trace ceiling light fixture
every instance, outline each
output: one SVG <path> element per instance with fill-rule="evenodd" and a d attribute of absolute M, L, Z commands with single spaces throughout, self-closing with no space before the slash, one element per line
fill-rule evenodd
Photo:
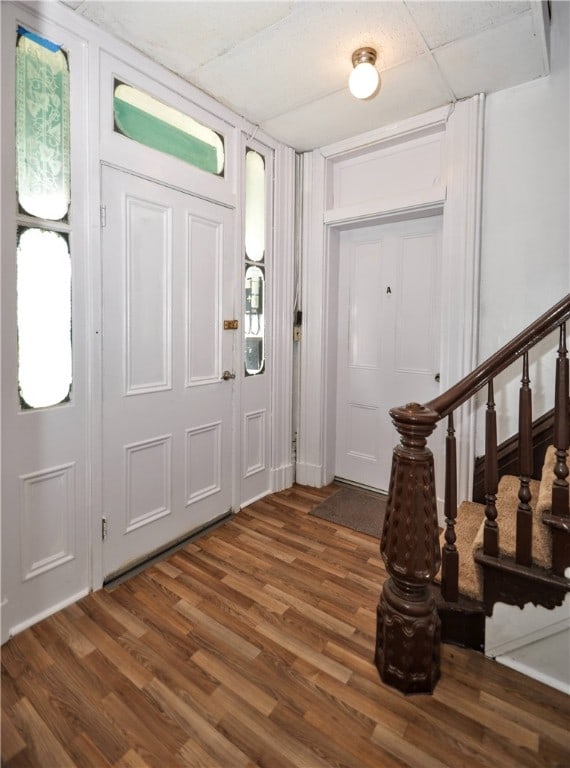
<path fill-rule="evenodd" d="M 349 88 L 353 96 L 360 99 L 366 99 L 376 93 L 379 87 L 380 79 L 379 74 L 375 66 L 377 54 L 375 49 L 368 47 L 364 47 L 356 50 L 352 55 L 352 63 L 354 68 L 351 73 L 349 79 Z"/>

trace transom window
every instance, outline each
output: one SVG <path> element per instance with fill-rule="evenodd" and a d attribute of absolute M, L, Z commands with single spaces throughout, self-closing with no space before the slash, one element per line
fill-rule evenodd
<path fill-rule="evenodd" d="M 146 146 L 170 155 L 210 173 L 223 176 L 225 163 L 224 140 L 219 134 L 178 110 L 164 104 L 141 90 L 115 80 L 113 105 L 114 111 L 115 131 Z"/>

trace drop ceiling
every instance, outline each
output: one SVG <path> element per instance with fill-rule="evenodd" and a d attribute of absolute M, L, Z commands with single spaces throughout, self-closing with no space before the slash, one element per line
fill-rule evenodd
<path fill-rule="evenodd" d="M 251 0 L 152 1 L 64 0 L 66 5 L 203 90 L 274 137 L 300 151 L 322 146 L 481 92 L 490 93 L 547 75 L 548 6 L 541 2 L 490 0 L 461 1 L 391 0 L 387 2 Z M 360 102 L 350 95 L 347 87 L 352 52 L 363 45 L 377 49 L 382 88 L 374 98 Z"/>

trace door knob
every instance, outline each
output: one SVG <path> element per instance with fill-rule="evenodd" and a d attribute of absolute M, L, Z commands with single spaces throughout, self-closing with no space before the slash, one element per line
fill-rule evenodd
<path fill-rule="evenodd" d="M 223 373 L 221 378 L 225 381 L 226 381 L 237 378 L 235 372 L 232 372 L 226 369 Z"/>

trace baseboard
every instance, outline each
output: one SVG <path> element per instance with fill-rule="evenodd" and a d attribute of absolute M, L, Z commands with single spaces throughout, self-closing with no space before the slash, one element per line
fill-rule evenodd
<path fill-rule="evenodd" d="M 292 486 L 295 481 L 294 466 L 291 462 L 288 464 L 280 467 L 271 471 L 271 482 L 272 492 L 277 492 L 283 490 Z"/>
<path fill-rule="evenodd" d="M 1 630 L 0 644 L 4 644 L 9 638 L 9 634 L 4 617 L 5 606 L 7 605 L 8 601 L 5 597 L 0 604 L 0 632 Z"/>
<path fill-rule="evenodd" d="M 274 492 L 270 490 L 264 490 L 264 491 L 242 502 L 239 509 L 243 509 L 251 504 L 264 498 Z"/>
<path fill-rule="evenodd" d="M 506 656 L 494 658 L 496 661 L 535 680 L 560 691 L 570 696 L 570 683 L 563 681 L 541 672 L 529 666 L 524 663 Z"/>
<path fill-rule="evenodd" d="M 323 469 L 323 465 L 314 465 L 301 462 L 297 462 L 296 467 L 296 482 L 302 485 L 305 485 L 313 487 L 321 487 L 326 484 L 322 481 Z"/>
<path fill-rule="evenodd" d="M 545 684 L 570 694 L 570 658 L 568 651 L 570 640 L 570 594 L 562 605 L 551 610 L 538 606 L 527 604 L 522 611 L 518 608 L 500 603 L 495 604 L 493 614 L 486 622 L 486 641 L 485 654 L 503 664 Z"/>
<path fill-rule="evenodd" d="M 518 651 L 530 645 L 553 636 L 570 629 L 570 617 L 563 619 L 541 627 L 535 630 L 499 643 L 493 646 L 486 646 L 485 651 L 486 655 L 496 658 L 514 652 Z"/>
<path fill-rule="evenodd" d="M 8 631 L 8 639 L 18 634 L 33 625 L 75 603 L 82 598 L 89 594 L 90 590 L 87 587 L 71 596 L 30 617 L 24 621 L 11 627 Z"/>

